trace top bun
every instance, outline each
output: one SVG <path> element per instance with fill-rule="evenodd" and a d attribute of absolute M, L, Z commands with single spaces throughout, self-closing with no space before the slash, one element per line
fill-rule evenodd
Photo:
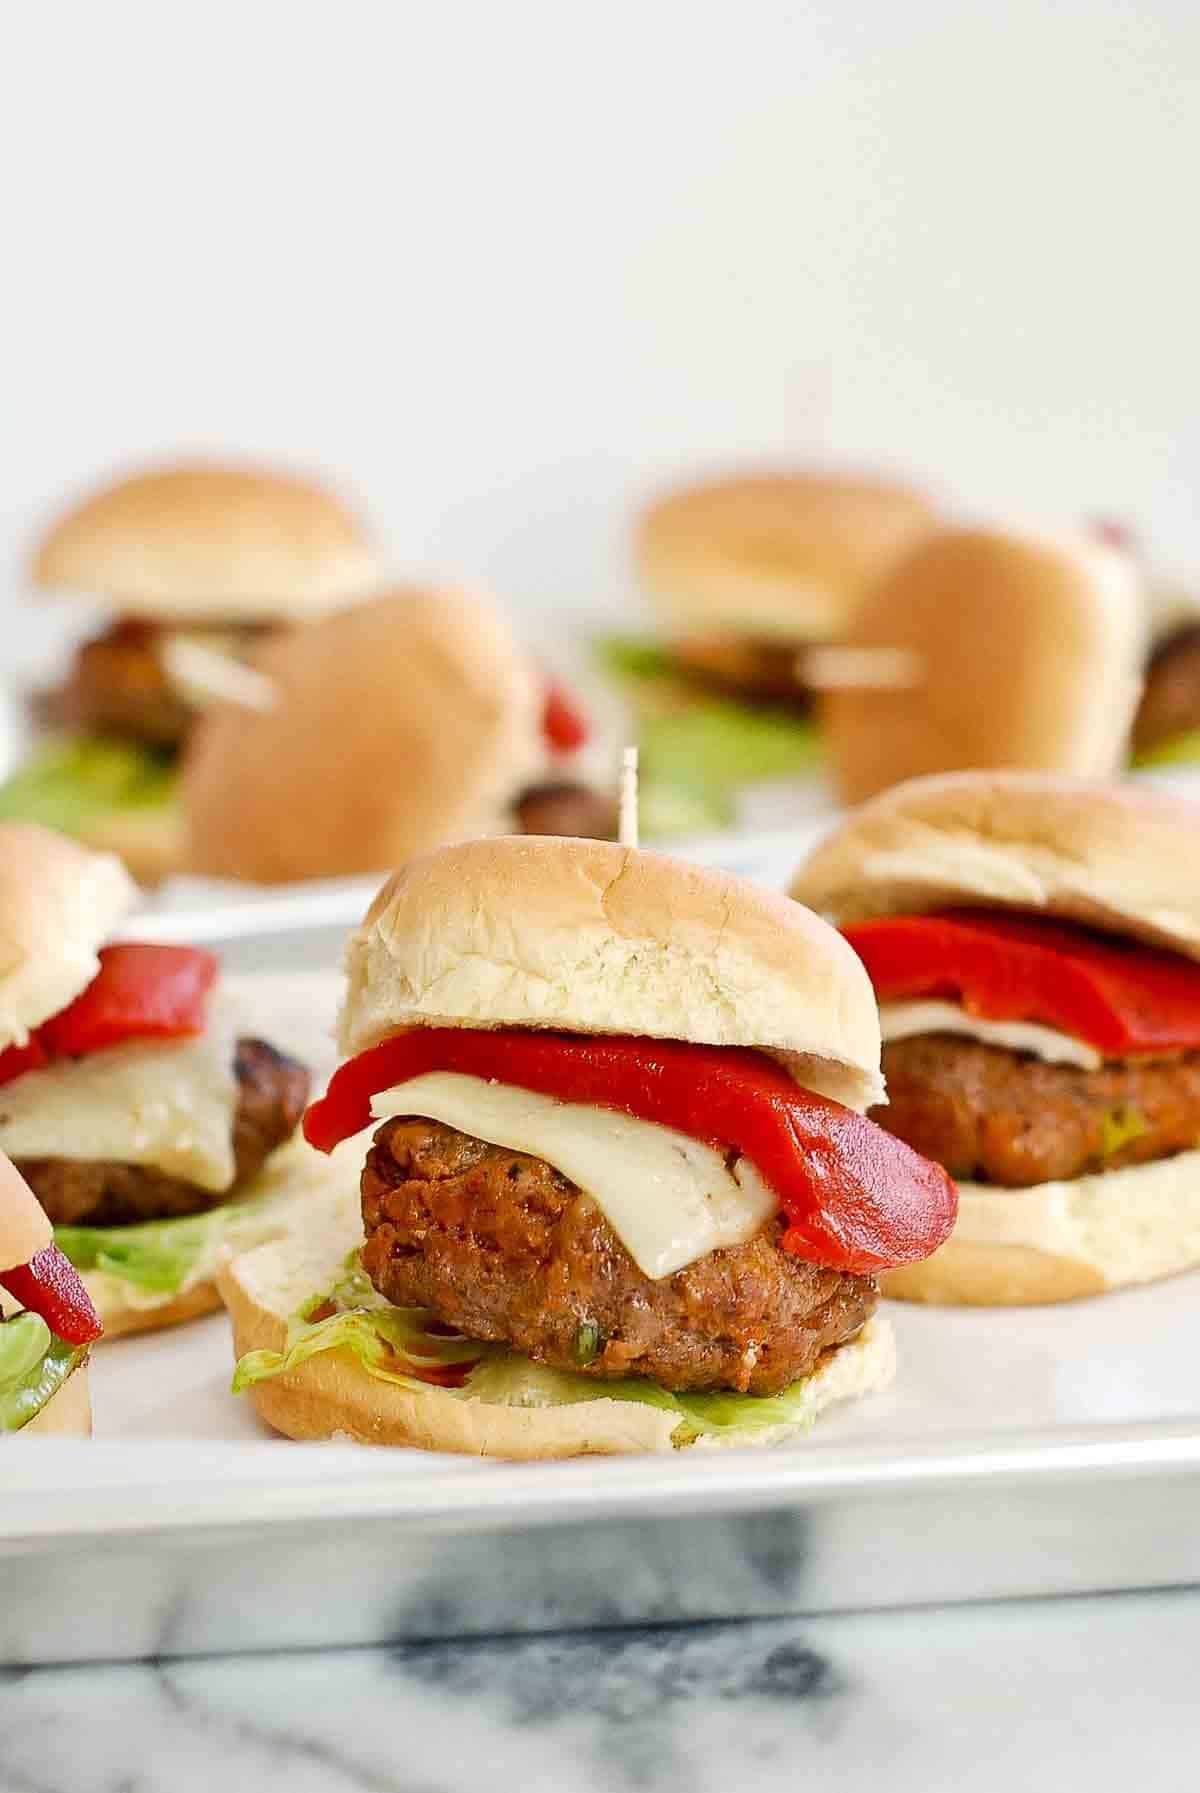
<path fill-rule="evenodd" d="M 1086 539 L 995 529 L 944 529 L 930 535 L 887 574 L 860 605 L 842 639 L 849 649 L 901 651 L 911 657 L 912 682 L 903 687 L 826 691 L 819 706 L 833 774 L 844 802 L 858 803 L 893 784 L 935 772 L 1007 766 L 1085 776 L 1109 776 L 1122 764 L 1140 687 L 1145 628 L 1137 568 L 1129 556 Z"/>
<path fill-rule="evenodd" d="M 7 1157 L 0 1152 L 0 1272 L 27 1264 L 39 1252 L 53 1242 L 53 1233 L 48 1218 L 28 1185 Z"/>
<path fill-rule="evenodd" d="M 792 883 L 793 895 L 843 923 L 946 905 L 982 905 L 1036 911 L 1200 957 L 1200 882 L 1180 872 L 1200 864 L 1200 804 L 1136 787 L 1019 773 L 967 773 L 919 780 L 897 787 L 861 808 L 818 846 Z"/>
<path fill-rule="evenodd" d="M 872 988 L 856 955 L 822 920 L 783 897 L 725 874 L 616 844 L 549 837 L 509 837 L 468 842 L 422 857 L 395 874 L 379 894 L 347 950 L 348 989 L 340 1019 L 339 1044 L 347 1056 L 411 1026 L 532 1027 L 759 1048 L 780 1060 L 800 1083 L 860 1110 L 882 1099 L 879 1023 Z"/>
<path fill-rule="evenodd" d="M 99 969 L 98 950 L 136 900 L 136 887 L 115 855 L 92 852 L 69 838 L 35 824 L 0 822 L 0 1047 L 25 1042 L 31 1030 L 66 1006 L 92 981 Z"/>
<path fill-rule="evenodd" d="M 273 882 L 383 870 L 450 839 L 507 825 L 507 804 L 543 764 L 541 684 L 534 667 L 493 604 L 461 591 L 397 590 L 265 643 L 255 662 L 277 688 L 275 705 L 261 713 L 220 705 L 207 711 L 195 727 L 181 782 L 189 869 L 208 875 Z"/>
<path fill-rule="evenodd" d="M 870 583 L 932 525 L 935 513 L 931 501 L 913 489 L 879 480 L 834 475 L 767 473 L 714 480 L 672 493 L 645 511 L 636 536 L 635 551 L 641 580 L 673 636 L 734 630 L 743 635 L 800 642 L 823 641 L 838 633 Z"/>
<path fill-rule="evenodd" d="M 322 612 L 372 587 L 378 576 L 378 563 L 361 522 L 332 492 L 305 479 L 257 469 L 196 464 L 149 471 L 101 489 L 62 516 L 42 540 L 34 558 L 33 579 L 39 587 L 110 597 L 126 615 L 194 621 L 246 621 L 300 618 Z"/>

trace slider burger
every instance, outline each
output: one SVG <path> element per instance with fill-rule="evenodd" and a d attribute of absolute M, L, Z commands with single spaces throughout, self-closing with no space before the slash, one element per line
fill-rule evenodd
<path fill-rule="evenodd" d="M 563 690 L 548 687 L 499 610 L 484 597 L 457 590 L 412 588 L 391 591 L 266 645 L 256 661 L 275 694 L 270 707 L 255 711 L 224 704 L 213 708 L 196 730 L 181 784 L 189 869 L 213 876 L 270 883 L 378 871 L 453 838 L 518 829 L 586 833 L 615 831 L 614 805 L 561 773 L 562 760 L 586 739 L 586 723 Z"/>
<path fill-rule="evenodd" d="M 278 1170 L 260 1175 L 271 1154 L 295 1132 L 308 1094 L 308 1071 L 261 1040 L 239 1036 L 212 955 L 196 948 L 132 943 L 103 944 L 135 899 L 135 889 L 116 857 L 96 853 L 34 824 L 0 824 L 0 927 L 6 944 L 0 971 L 0 1150 L 13 1160 L 54 1225 L 56 1244 L 79 1270 L 110 1335 L 170 1324 L 217 1307 L 212 1265 L 223 1239 L 264 1237 L 274 1229 L 288 1190 Z"/>
<path fill-rule="evenodd" d="M 115 620 L 78 648 L 68 683 L 38 700 L 45 721 L 56 731 L 0 797 L 0 814 L 63 828 L 95 846 L 121 852 L 139 877 L 161 876 L 177 862 L 177 821 L 170 801 L 173 767 L 207 695 L 188 670 L 187 649 L 202 646 L 225 662 L 244 660 L 269 635 L 332 609 L 371 586 L 379 574 L 375 553 L 360 519 L 331 491 L 309 480 L 250 467 L 186 464 L 139 474 L 106 486 L 61 516 L 38 544 L 33 562 L 33 583 L 52 595 L 78 594 L 110 603 Z"/>
<path fill-rule="evenodd" d="M 252 1389 L 261 1414 L 282 1433 L 527 1458 L 771 1440 L 802 1432 L 829 1402 L 882 1386 L 893 1374 L 891 1334 L 876 1311 L 878 1271 L 928 1256 L 949 1234 L 956 1201 L 950 1180 L 859 1112 L 881 1097 L 876 1010 L 862 967 L 829 927 L 801 907 L 728 876 L 604 842 L 503 838 L 449 847 L 411 862 L 383 888 L 349 947 L 340 1040 L 347 1059 L 305 1119 L 309 1143 L 347 1158 L 346 1190 L 297 1216 L 295 1235 L 224 1262 L 219 1275 L 240 1358 L 234 1387 Z"/>
<path fill-rule="evenodd" d="M 926 1261 L 895 1268 L 884 1276 L 885 1293 L 929 1302 L 1018 1303 L 1065 1300 L 1157 1278 L 1200 1262 L 1200 807 L 1153 791 L 1039 775 L 967 773 L 910 782 L 865 805 L 819 846 L 795 879 L 793 894 L 834 918 L 868 970 L 879 1000 L 889 1105 L 874 1112 L 880 1126 L 944 1166 L 960 1185 L 958 1221 L 952 1238 Z"/>
<path fill-rule="evenodd" d="M 0 1434 L 17 1432 L 86 1436 L 92 1431 L 86 1367 L 91 1344 L 101 1336 L 100 1321 L 78 1274 L 53 1242 L 49 1220 L 12 1164 L 0 1155 Z"/>

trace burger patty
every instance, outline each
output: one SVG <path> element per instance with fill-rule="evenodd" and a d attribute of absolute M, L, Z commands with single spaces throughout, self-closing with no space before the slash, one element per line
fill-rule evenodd
<path fill-rule="evenodd" d="M 883 1068 L 890 1100 L 870 1117 L 922 1154 L 943 1164 L 953 1177 L 1011 1187 L 1025 1187 L 1161 1159 L 1200 1145 L 1200 1051 L 1154 1061 L 1110 1063 L 1095 1071 L 1044 1062 L 1025 1054 L 948 1035 L 930 1034 L 892 1042 L 884 1047 Z"/>
<path fill-rule="evenodd" d="M 745 1245 L 715 1250 L 671 1276 L 655 1281 L 644 1275 L 610 1228 L 599 1206 L 572 1182 L 539 1158 L 504 1149 L 424 1118 L 397 1118 L 378 1128 L 363 1171 L 364 1267 L 378 1291 L 396 1305 L 429 1308 L 441 1322 L 474 1339 L 507 1343 L 542 1364 L 601 1377 L 644 1376 L 674 1391 L 726 1389 L 773 1395 L 811 1369 L 826 1351 L 854 1336 L 877 1305 L 875 1282 L 803 1261 L 780 1249 L 783 1222 L 775 1218 Z"/>
<path fill-rule="evenodd" d="M 562 780 L 541 783 L 525 788 L 515 805 L 518 830 L 526 834 L 563 836 L 608 840 L 616 839 L 618 819 L 617 805 L 614 799 L 579 782 Z"/>
<path fill-rule="evenodd" d="M 1191 624 L 1174 632 L 1155 649 L 1146 668 L 1145 684 L 1133 728 L 1133 742 L 1136 749 L 1145 750 L 1172 737 L 1200 729 L 1200 624 Z"/>
<path fill-rule="evenodd" d="M 101 635 L 84 643 L 76 653 L 72 681 L 64 695 L 63 707 L 77 726 L 96 733 L 123 736 L 155 748 L 178 749 L 183 745 L 194 718 L 194 710 L 169 679 L 160 651 L 162 630 L 154 623 L 124 618 Z M 248 646 L 264 632 L 258 624 L 242 624 L 225 631 L 241 646 Z"/>
<path fill-rule="evenodd" d="M 17 1160 L 17 1165 L 54 1225 L 108 1226 L 180 1217 L 209 1210 L 233 1199 L 259 1171 L 267 1157 L 296 1131 L 308 1097 L 310 1078 L 307 1068 L 259 1039 L 240 1039 L 236 1046 L 235 1067 L 239 1096 L 232 1133 L 236 1169 L 233 1184 L 222 1192 L 207 1189 L 147 1165 L 54 1158 Z"/>
<path fill-rule="evenodd" d="M 795 644 L 760 638 L 698 637 L 677 641 L 672 650 L 678 668 L 689 680 L 746 702 L 781 706 L 808 712 L 813 698 L 796 669 L 801 649 Z"/>

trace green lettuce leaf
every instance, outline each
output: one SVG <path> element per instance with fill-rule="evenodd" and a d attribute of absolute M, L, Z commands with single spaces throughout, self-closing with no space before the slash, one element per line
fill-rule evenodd
<path fill-rule="evenodd" d="M 86 1357 L 86 1348 L 72 1346 L 51 1332 L 39 1315 L 22 1312 L 0 1323 L 0 1433 L 16 1431 L 32 1420 L 62 1386 L 71 1372 Z"/>
<path fill-rule="evenodd" d="M 424 1310 L 394 1308 L 376 1292 L 361 1268 L 356 1252 L 348 1261 L 342 1278 L 328 1294 L 314 1296 L 290 1319 L 284 1351 L 256 1351 L 242 1358 L 236 1367 L 232 1387 L 239 1393 L 263 1380 L 294 1369 L 322 1352 L 348 1348 L 371 1377 L 419 1391 L 430 1386 L 417 1376 L 405 1374 L 401 1362 L 423 1367 L 476 1361 L 462 1387 L 443 1390 L 453 1396 L 518 1407 L 539 1407 L 608 1399 L 637 1402 L 679 1415 L 672 1437 L 675 1444 L 687 1444 L 702 1435 L 748 1435 L 777 1425 L 811 1423 L 814 1400 L 810 1378 L 802 1378 L 777 1396 L 763 1397 L 727 1393 L 678 1395 L 642 1378 L 600 1379 L 545 1367 L 505 1348 L 427 1332 L 430 1315 Z"/>
<path fill-rule="evenodd" d="M 176 775 L 169 755 L 126 742 L 86 735 L 54 737 L 40 743 L 18 771 L 0 786 L 0 820 L 27 820 L 72 832 L 100 814 L 116 809 L 154 809 L 172 800 Z"/>
<path fill-rule="evenodd" d="M 201 1214 L 181 1218 L 105 1228 L 64 1225 L 55 1229 L 55 1242 L 78 1270 L 100 1270 L 154 1294 L 176 1294 L 202 1262 L 212 1262 L 220 1245 L 227 1240 L 246 1249 L 274 1230 L 269 1224 L 265 1232 L 259 1222 L 268 1217 L 275 1197 L 269 1193 L 237 1202 L 228 1203 Z"/>
<path fill-rule="evenodd" d="M 1172 736 L 1134 753 L 1132 763 L 1137 768 L 1151 768 L 1178 765 L 1200 765 L 1200 728 Z"/>
<path fill-rule="evenodd" d="M 666 651 L 659 643 L 647 638 L 623 636 L 601 638 L 595 645 L 595 652 L 602 668 L 620 678 L 648 682 L 675 679 L 677 674 Z"/>

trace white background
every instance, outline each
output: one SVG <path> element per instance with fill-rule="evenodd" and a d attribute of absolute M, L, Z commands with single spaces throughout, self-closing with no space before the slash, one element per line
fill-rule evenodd
<path fill-rule="evenodd" d="M 46 621 L 18 604 L 29 534 L 59 496 L 126 462 L 178 450 L 237 451 L 334 469 L 364 496 L 401 566 L 487 578 L 514 603 L 604 604 L 629 585 L 623 546 L 630 502 L 668 473 L 729 458 L 822 456 L 911 470 L 966 506 L 1058 516 L 1112 509 L 1143 524 L 1168 560 L 1200 559 L 1200 439 L 1195 340 L 1200 301 L 1196 183 L 1200 160 L 1200 7 L 1192 0 L 814 0 L 795 6 L 759 0 L 443 0 L 384 4 L 46 0 L 7 13 L 0 101 L 7 243 L 0 309 L 7 322 L 0 471 L 0 602 L 10 663 L 32 652 Z"/>

